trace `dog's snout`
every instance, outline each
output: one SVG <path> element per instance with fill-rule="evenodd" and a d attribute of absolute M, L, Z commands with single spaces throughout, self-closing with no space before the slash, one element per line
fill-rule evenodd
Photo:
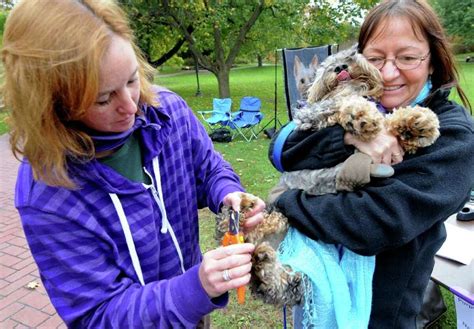
<path fill-rule="evenodd" d="M 348 69 L 348 65 L 346 64 L 340 64 L 342 65 L 337 65 L 334 70 L 335 73 L 340 73 L 340 72 Z"/>
<path fill-rule="evenodd" d="M 401 136 L 403 140 L 409 140 L 413 138 L 414 137 L 411 131 L 403 131 L 405 132 L 401 133 Z"/>

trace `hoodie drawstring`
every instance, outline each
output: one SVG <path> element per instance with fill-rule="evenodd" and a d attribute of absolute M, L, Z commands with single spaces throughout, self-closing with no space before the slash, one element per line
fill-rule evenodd
<path fill-rule="evenodd" d="M 146 189 L 151 189 L 152 194 L 160 210 L 162 217 L 162 222 L 161 233 L 165 234 L 169 232 L 170 235 L 180 260 L 181 269 L 184 274 L 185 270 L 184 265 L 184 260 L 182 254 L 179 244 L 173 229 L 168 219 L 165 206 L 164 201 L 161 183 L 161 178 L 158 157 L 154 157 L 153 162 L 152 161 L 155 180 L 145 167 L 143 168 L 145 172 L 150 178 L 152 182 L 150 185 L 144 184 L 143 185 Z M 155 189 L 154 184 L 157 188 Z"/>
<path fill-rule="evenodd" d="M 155 176 L 155 180 L 153 177 L 146 169 L 145 167 L 143 168 L 146 174 L 150 177 L 152 184 L 148 185 L 143 183 L 143 186 L 147 189 L 151 189 L 152 195 L 160 210 L 162 217 L 162 226 L 160 231 L 163 235 L 169 232 L 170 235 L 180 260 L 180 264 L 182 272 L 185 272 L 183 256 L 173 229 L 169 222 L 163 200 L 163 196 L 161 184 L 161 179 L 158 159 L 156 156 L 153 160 L 153 169 Z M 136 249 L 130 227 L 121 203 L 116 193 L 108 193 L 111 199 L 119 218 L 125 238 L 134 269 L 139 280 L 142 286 L 145 284 L 140 262 Z M 153 182 L 156 182 L 157 189 L 156 189 Z"/>
<path fill-rule="evenodd" d="M 143 287 L 145 284 L 139 259 L 136 250 L 134 242 L 128 222 L 121 203 L 118 197 L 115 193 L 108 193 L 113 203 L 119 218 L 125 237 L 130 256 L 131 256 L 132 264 L 140 282 Z"/>

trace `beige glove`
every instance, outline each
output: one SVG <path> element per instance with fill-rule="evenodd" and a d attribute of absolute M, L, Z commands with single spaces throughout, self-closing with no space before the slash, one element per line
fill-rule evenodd
<path fill-rule="evenodd" d="M 357 152 L 349 157 L 343 164 L 336 176 L 336 191 L 352 191 L 369 183 L 371 177 L 379 177 L 381 178 L 393 176 L 394 171 L 391 166 L 383 164 L 373 164 L 370 156 L 360 152 Z"/>

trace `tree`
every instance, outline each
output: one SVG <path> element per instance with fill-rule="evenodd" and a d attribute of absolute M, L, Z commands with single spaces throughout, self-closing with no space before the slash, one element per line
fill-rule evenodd
<path fill-rule="evenodd" d="M 287 0 L 223 0 L 219 1 L 199 0 L 192 1 L 176 0 L 120 0 L 124 7 L 129 13 L 137 35 L 140 48 L 147 54 L 149 62 L 157 66 L 176 52 L 185 44 L 202 67 L 213 73 L 218 80 L 219 98 L 230 97 L 229 74 L 237 56 L 258 56 L 262 57 L 278 48 L 334 43 L 344 39 L 353 32 L 362 10 L 375 2 L 374 0 L 333 1 Z"/>
<path fill-rule="evenodd" d="M 16 1 L 14 0 L 0 0 L 0 11 L 3 10 L 8 10 L 12 8 Z"/>
<path fill-rule="evenodd" d="M 250 59 L 257 58 L 261 67 L 261 60 L 269 54 L 273 55 L 276 49 L 287 47 L 296 47 L 300 44 L 295 44 L 295 40 L 298 40 L 298 36 L 302 20 L 301 17 L 307 5 L 307 1 L 277 1 L 261 14 L 258 20 L 249 32 L 238 57 Z"/>
<path fill-rule="evenodd" d="M 311 44 L 317 45 L 324 44 L 339 44 L 357 37 L 361 22 L 368 9 L 374 6 L 379 1 L 375 0 L 356 0 L 352 1 L 342 0 L 336 2 L 332 1 L 318 0 L 308 6 L 305 21 L 302 25 L 303 30 L 301 34 L 305 37 L 305 41 Z"/>
<path fill-rule="evenodd" d="M 181 50 L 186 41 L 182 34 L 171 26 L 169 19 L 164 13 L 161 1 L 153 0 L 118 0 L 128 15 L 137 40 L 137 43 L 148 61 L 152 66 L 157 67 L 163 64 L 171 58 Z M 192 33 L 192 27 L 189 27 L 189 33 Z"/>
<path fill-rule="evenodd" d="M 208 1 L 150 0 L 121 0 L 122 5 L 128 13 L 137 36 L 138 43 L 152 65 L 159 65 L 178 52 L 186 41 L 186 46 L 197 60 L 201 66 L 213 73 L 218 80 L 219 98 L 230 97 L 229 74 L 231 68 L 244 45 L 251 43 L 256 47 L 262 40 L 257 33 L 251 36 L 250 31 L 262 16 L 268 15 L 267 21 L 278 14 L 283 15 L 283 11 L 287 13 L 291 10 L 293 16 L 297 16 L 298 8 L 303 8 L 306 0 L 300 0 L 293 3 L 289 1 L 247 0 Z M 278 39 L 281 29 L 274 34 L 274 44 Z M 273 18 L 272 27 L 279 26 L 277 20 Z M 266 47 L 260 47 L 260 54 L 266 53 Z M 265 28 L 261 28 L 266 34 Z M 299 7 L 293 4 L 298 3 Z"/>
<path fill-rule="evenodd" d="M 377 0 L 334 1 L 320 0 L 318 1 L 305 1 L 295 2 L 279 1 L 267 11 L 263 13 L 249 34 L 249 39 L 256 42 L 249 42 L 243 45 L 243 53 L 257 56 L 271 52 L 279 48 L 290 48 L 325 45 L 330 44 L 339 44 L 356 38 L 362 18 L 366 11 L 375 4 Z"/>
<path fill-rule="evenodd" d="M 172 26 L 182 34 L 186 40 L 190 50 L 201 65 L 215 75 L 218 81 L 219 98 L 230 97 L 229 72 L 250 30 L 268 4 L 264 0 L 254 1 L 223 1 L 218 4 L 214 3 L 202 2 L 198 4 L 177 5 L 174 1 L 162 0 L 163 6 L 166 14 L 169 15 Z M 193 32 L 189 33 L 189 26 L 194 26 Z M 205 50 L 213 49 L 207 56 Z"/>
<path fill-rule="evenodd" d="M 458 42 L 462 44 L 467 48 L 474 46 L 474 5 L 472 0 L 459 0 L 455 1 L 449 0 L 431 0 L 434 8 L 440 17 L 448 35 L 449 35 Z"/>
<path fill-rule="evenodd" d="M 0 46 L 2 45 L 2 41 L 4 29 L 4 27 L 8 13 L 7 11 L 2 11 L 4 10 L 0 9 Z"/>

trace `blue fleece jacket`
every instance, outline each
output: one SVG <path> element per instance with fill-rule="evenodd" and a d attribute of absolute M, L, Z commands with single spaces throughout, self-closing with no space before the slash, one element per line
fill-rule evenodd
<path fill-rule="evenodd" d="M 145 123 L 138 132 L 145 169 L 155 182 L 151 188 L 131 181 L 96 160 L 83 164 L 68 162 L 71 175 L 80 187 L 76 190 L 48 186 L 33 179 L 32 170 L 27 160 L 20 165 L 17 181 L 15 203 L 19 211 L 27 239 L 45 287 L 56 310 L 69 327 L 90 328 L 194 327 L 203 316 L 227 303 L 227 294 L 211 300 L 202 287 L 198 278 L 198 265 L 201 260 L 198 231 L 198 208 L 207 207 L 216 212 L 226 193 L 243 190 L 237 176 L 227 162 L 214 150 L 205 130 L 182 99 L 170 91 L 162 90 L 158 94 L 160 106 L 143 106 Z M 127 243 L 122 222 L 123 217 L 128 224 L 132 241 Z M 133 265 L 131 248 L 136 250 L 138 264 Z M 160 209 L 160 200 L 164 200 L 166 219 Z M 162 197 L 158 193 L 157 179 L 161 179 Z M 156 157 L 159 167 L 152 166 Z"/>

